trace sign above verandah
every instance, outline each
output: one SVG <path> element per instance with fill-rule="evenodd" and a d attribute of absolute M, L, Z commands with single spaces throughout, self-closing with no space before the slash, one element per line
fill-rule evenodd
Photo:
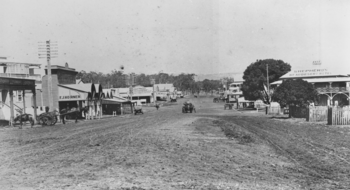
<path fill-rule="evenodd" d="M 281 79 L 294 78 L 298 78 L 315 77 L 332 76 L 337 76 L 344 75 L 344 73 L 336 72 L 332 71 L 334 70 L 318 68 L 314 68 L 312 69 L 303 69 L 293 70 L 286 74 L 281 77 Z"/>

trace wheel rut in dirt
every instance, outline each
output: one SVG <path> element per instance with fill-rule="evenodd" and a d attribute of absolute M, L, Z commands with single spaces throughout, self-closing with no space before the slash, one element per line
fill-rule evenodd
<path fill-rule="evenodd" d="M 277 154 L 284 156 L 295 163 L 296 168 L 289 168 L 293 174 L 299 173 L 307 179 L 301 184 L 306 187 L 311 186 L 317 188 L 321 187 L 336 188 L 345 188 L 350 186 L 348 179 L 350 178 L 350 166 L 349 162 L 346 158 L 347 153 L 343 151 L 338 153 L 334 152 L 337 148 L 331 146 L 343 140 L 338 136 L 334 136 L 333 143 L 327 144 L 331 140 L 324 141 L 316 135 L 321 133 L 317 130 L 324 130 L 319 128 L 313 128 L 307 125 L 289 125 L 281 121 L 271 121 L 271 119 L 263 118 L 249 117 L 249 118 L 237 116 L 232 118 L 228 117 L 222 117 L 226 121 L 239 125 L 263 140 L 275 150 Z M 330 134 L 332 137 L 334 134 Z"/>

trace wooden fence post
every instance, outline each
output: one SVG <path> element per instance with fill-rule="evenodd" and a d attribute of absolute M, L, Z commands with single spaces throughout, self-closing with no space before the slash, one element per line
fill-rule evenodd
<path fill-rule="evenodd" d="M 327 120 L 328 120 L 327 124 L 330 125 L 332 125 L 332 107 L 328 107 L 328 116 Z"/>
<path fill-rule="evenodd" d="M 310 109 L 308 106 L 306 109 L 306 121 L 309 121 L 310 117 Z"/>

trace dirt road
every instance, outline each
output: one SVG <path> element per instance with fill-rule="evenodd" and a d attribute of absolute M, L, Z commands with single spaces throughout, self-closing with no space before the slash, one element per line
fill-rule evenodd
<path fill-rule="evenodd" d="M 4 189 L 215 189 L 350 189 L 350 137 L 350 130 L 346 127 L 332 127 L 320 124 L 305 123 L 304 120 L 276 118 L 252 111 L 223 110 L 223 103 L 213 103 L 211 98 L 200 97 L 191 99 L 197 109 L 197 113 L 181 113 L 182 99 L 173 105 L 161 107 L 158 111 L 154 108 L 145 108 L 145 115 L 127 115 L 123 117 L 106 118 L 101 120 L 81 121 L 77 124 L 72 123 L 65 125 L 19 129 L 15 128 L 0 128 L 0 186 Z"/>

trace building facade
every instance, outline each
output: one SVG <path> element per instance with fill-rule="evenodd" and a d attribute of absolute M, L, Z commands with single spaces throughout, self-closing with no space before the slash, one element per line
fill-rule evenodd
<path fill-rule="evenodd" d="M 331 68 L 321 67 L 319 65 L 310 68 L 304 69 L 296 69 L 289 72 L 281 77 L 280 76 L 280 80 L 270 84 L 273 86 L 277 86 L 281 84 L 285 80 L 292 79 L 302 79 L 312 84 L 318 93 L 319 101 L 315 104 L 325 106 L 346 106 L 350 104 L 350 71 L 346 69 L 340 69 L 336 67 Z"/>
<path fill-rule="evenodd" d="M 10 121 L 11 125 L 15 116 L 24 113 L 28 113 L 32 114 L 36 117 L 36 92 L 35 88 L 36 84 L 40 84 L 41 82 L 40 74 L 35 74 L 34 70 L 40 68 L 40 64 L 25 63 L 11 62 L 2 61 L 0 64 L 1 69 L 0 70 L 0 120 Z"/>

